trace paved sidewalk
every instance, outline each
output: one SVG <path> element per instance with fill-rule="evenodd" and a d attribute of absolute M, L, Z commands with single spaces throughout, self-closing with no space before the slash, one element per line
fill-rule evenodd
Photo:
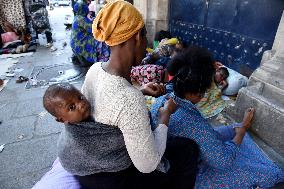
<path fill-rule="evenodd" d="M 0 145 L 5 144 L 5 148 L 0 154 L 0 189 L 27 189 L 32 187 L 51 166 L 56 157 L 56 145 L 57 139 L 62 127 L 48 114 L 44 110 L 42 103 L 42 97 L 46 88 L 25 89 L 25 82 L 20 84 L 16 83 L 15 81 L 19 75 L 29 76 L 35 66 L 41 66 L 57 64 L 70 64 L 68 59 L 71 55 L 71 50 L 69 46 L 69 40 L 70 32 L 66 32 L 63 24 L 65 13 L 70 12 L 70 8 L 56 7 L 50 14 L 50 18 L 56 41 L 55 46 L 59 49 L 55 52 L 51 52 L 43 46 L 39 46 L 36 53 L 31 56 L 19 58 L 19 62 L 15 67 L 25 69 L 8 82 L 7 86 L 0 92 L 0 122 Z M 62 48 L 62 44 L 65 40 L 68 44 L 66 48 Z M 80 87 L 83 82 L 80 82 L 75 86 Z"/>

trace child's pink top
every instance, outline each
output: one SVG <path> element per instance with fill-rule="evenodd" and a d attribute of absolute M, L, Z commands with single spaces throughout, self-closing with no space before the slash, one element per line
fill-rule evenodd
<path fill-rule="evenodd" d="M 14 41 L 19 39 L 19 36 L 14 32 L 8 32 L 1 34 L 1 36 L 3 45 L 5 43 Z"/>

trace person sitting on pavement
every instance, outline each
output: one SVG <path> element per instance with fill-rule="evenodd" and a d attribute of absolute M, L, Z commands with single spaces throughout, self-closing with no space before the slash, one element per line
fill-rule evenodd
<path fill-rule="evenodd" d="M 51 115 L 55 117 L 56 121 L 64 123 L 64 129 L 61 133 L 58 143 L 58 152 L 59 160 L 65 170 L 72 174 L 81 176 L 93 174 L 95 172 L 106 172 L 115 169 L 120 163 L 131 162 L 131 161 L 126 148 L 121 130 L 117 127 L 104 124 L 97 122 L 92 119 L 92 113 L 90 104 L 82 93 L 72 85 L 68 83 L 63 83 L 59 84 L 54 84 L 48 87 L 43 97 L 43 104 L 45 108 Z M 168 105 L 167 105 L 159 112 L 162 114 L 166 112 Z M 113 154 L 119 154 L 119 158 Z M 117 141 L 114 144 L 113 141 Z"/>
<path fill-rule="evenodd" d="M 238 123 L 228 126 L 221 126 L 214 129 L 205 118 L 200 113 L 195 106 L 202 98 L 206 90 L 210 87 L 215 70 L 213 65 L 214 61 L 212 55 L 205 49 L 197 47 L 191 47 L 185 52 L 174 57 L 170 63 L 173 68 L 173 72 L 174 78 L 172 79 L 174 92 L 157 99 L 151 110 L 152 119 L 155 125 L 158 115 L 158 110 L 169 97 L 173 98 L 179 107 L 175 113 L 171 116 L 169 124 L 169 135 L 180 136 L 192 139 L 198 144 L 201 152 L 201 164 L 195 187 L 199 189 L 216 188 L 253 188 L 257 186 L 261 188 L 268 188 L 284 180 L 284 172 L 270 160 L 266 156 L 246 133 L 251 124 L 254 113 L 254 108 L 248 108 L 245 112 L 242 123 Z"/>
<path fill-rule="evenodd" d="M 71 47 L 73 52 L 72 61 L 76 69 L 84 68 L 88 69 L 92 65 L 97 62 L 101 62 L 108 61 L 110 54 L 110 50 L 108 46 L 103 42 L 98 41 L 93 37 L 92 32 L 92 23 L 94 18 L 92 13 L 95 10 L 89 10 L 88 3 L 84 1 L 79 1 L 75 4 L 73 9 L 75 13 L 74 21 L 72 25 L 71 42 Z M 90 6 L 91 9 L 94 6 Z"/>
<path fill-rule="evenodd" d="M 71 180 L 72 176 L 65 170 L 61 168 L 60 162 L 57 162 L 53 167 L 34 188 L 50 187 L 57 186 L 62 182 L 62 188 L 74 188 L 79 185 L 74 185 L 76 178 L 83 188 L 109 188 L 113 189 L 118 188 L 193 188 L 195 182 L 199 152 L 196 144 L 191 140 L 180 137 L 174 138 L 167 143 L 167 121 L 176 108 L 175 102 L 171 99 L 160 109 L 160 117 L 157 122 L 157 126 L 155 130 L 151 130 L 149 114 L 145 102 L 143 94 L 158 96 L 164 92 L 163 86 L 158 84 L 150 83 L 144 86 L 139 90 L 131 85 L 130 74 L 132 66 L 139 65 L 143 57 L 146 47 L 147 42 L 145 25 L 142 16 L 134 6 L 127 2 L 123 1 L 112 1 L 103 7 L 99 13 L 93 23 L 93 33 L 95 38 L 101 41 L 105 41 L 111 48 L 111 57 L 109 61 L 95 64 L 89 69 L 82 87 L 82 92 L 90 103 L 93 108 L 92 115 L 95 121 L 115 127 L 120 129 L 130 160 L 121 162 L 117 161 L 114 168 L 110 166 L 106 166 L 104 171 L 94 172 L 90 175 L 77 176 Z M 164 154 L 168 161 L 161 160 L 166 149 L 166 142 L 168 153 Z M 121 157 L 120 152 L 114 155 L 118 161 Z M 100 143 L 108 141 L 107 136 Z M 116 141 L 110 141 L 115 145 Z M 88 148 L 92 148 L 91 144 Z"/>
<path fill-rule="evenodd" d="M 53 44 L 52 34 L 50 25 L 48 17 L 48 12 L 46 8 L 49 4 L 48 0 L 26 0 L 24 1 L 25 5 L 25 12 L 28 25 L 30 25 L 29 23 L 31 23 L 32 28 L 28 28 L 31 30 L 31 29 L 35 30 L 37 38 L 39 34 L 43 33 L 47 36 L 46 37 L 47 42 L 46 47 L 53 51 L 57 50 L 57 49 Z"/>

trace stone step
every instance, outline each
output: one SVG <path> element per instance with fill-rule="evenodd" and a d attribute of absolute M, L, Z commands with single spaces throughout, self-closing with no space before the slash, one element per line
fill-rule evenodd
<path fill-rule="evenodd" d="M 257 95 L 265 101 L 270 102 L 268 103 L 273 104 L 279 106 L 280 109 L 284 109 L 284 90 L 279 87 L 281 85 L 280 84 L 277 80 L 271 81 L 271 83 L 265 82 L 262 80 L 262 78 L 251 76 L 248 85 L 248 87 L 246 87 L 246 90 L 248 90 Z"/>
<path fill-rule="evenodd" d="M 280 107 L 277 103 L 273 103 L 273 98 L 269 99 L 269 96 L 265 97 L 255 92 L 257 89 L 254 90 L 254 86 L 250 86 L 246 88 L 242 88 L 239 92 L 235 105 L 228 107 L 226 111 L 227 111 L 228 115 L 232 117 L 235 121 L 241 121 L 243 114 L 244 110 L 250 107 L 254 107 L 256 110 L 252 124 L 251 131 L 257 135 L 260 139 L 270 146 L 276 151 L 284 158 L 284 129 L 283 125 L 284 121 L 284 109 Z"/>

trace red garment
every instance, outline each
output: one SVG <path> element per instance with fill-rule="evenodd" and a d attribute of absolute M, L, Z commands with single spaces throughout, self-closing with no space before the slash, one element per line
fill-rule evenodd
<path fill-rule="evenodd" d="M 168 75 L 168 79 L 169 81 L 173 79 L 174 76 Z"/>

